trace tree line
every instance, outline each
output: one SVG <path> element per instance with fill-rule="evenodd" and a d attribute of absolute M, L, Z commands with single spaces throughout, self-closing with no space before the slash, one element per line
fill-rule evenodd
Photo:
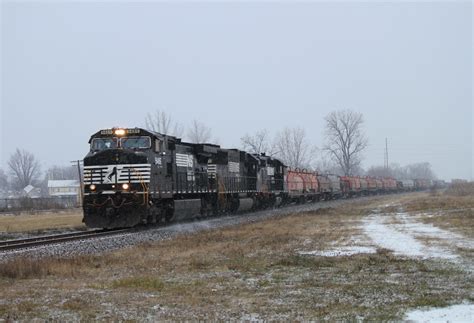
<path fill-rule="evenodd" d="M 368 140 L 364 132 L 364 120 L 362 114 L 351 110 L 339 110 L 329 113 L 324 119 L 325 123 L 324 134 L 324 144 L 320 148 L 312 145 L 304 129 L 300 127 L 283 129 L 272 136 L 267 129 L 259 130 L 252 134 L 246 134 L 241 139 L 243 149 L 258 154 L 264 153 L 277 157 L 286 163 L 289 167 L 340 175 L 347 175 L 385 177 L 392 177 L 400 179 L 426 178 L 431 180 L 436 177 L 428 162 L 423 162 L 402 166 L 393 163 L 388 169 L 382 166 L 372 166 L 366 172 L 361 166 L 363 155 L 368 145 Z"/>
<path fill-rule="evenodd" d="M 264 154 L 281 159 L 288 167 L 341 175 L 363 175 L 393 177 L 402 179 L 407 178 L 423 178 L 434 179 L 435 175 L 428 162 L 424 162 L 402 166 L 393 163 L 388 168 L 380 166 L 372 166 L 365 172 L 361 167 L 363 154 L 368 145 L 368 140 L 364 131 L 364 120 L 362 114 L 351 110 L 338 110 L 330 113 L 325 117 L 324 144 L 321 148 L 312 144 L 304 128 L 300 127 L 291 128 L 287 127 L 272 135 L 269 130 L 265 129 L 241 136 L 241 148 L 251 153 Z M 40 163 L 32 153 L 22 149 L 16 149 L 7 162 L 9 174 L 0 168 L 0 192 L 9 190 L 20 191 L 28 185 L 39 186 L 47 189 L 47 180 L 52 179 L 78 179 L 78 174 L 76 168 L 69 166 L 52 166 L 44 173 L 44 177 L 40 180 L 41 174 Z M 163 110 L 157 110 L 153 113 L 147 114 L 144 121 L 144 127 L 149 130 L 182 138 L 194 143 L 218 142 L 217 138 L 212 140 L 212 132 L 210 127 L 195 119 L 191 123 L 186 129 L 182 124 L 174 120 L 170 114 Z"/>
<path fill-rule="evenodd" d="M 43 194 L 47 196 L 47 184 L 49 179 L 62 180 L 77 180 L 79 176 L 76 168 L 69 166 L 59 166 L 55 165 L 50 167 L 43 173 L 42 173 L 39 160 L 32 153 L 25 150 L 17 148 L 7 161 L 7 165 L 9 173 L 0 168 L 0 191 L 6 192 L 10 191 L 15 192 L 20 192 L 29 185 L 40 188 Z"/>

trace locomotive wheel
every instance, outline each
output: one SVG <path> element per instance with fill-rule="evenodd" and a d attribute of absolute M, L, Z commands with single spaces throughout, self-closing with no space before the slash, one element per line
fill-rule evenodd
<path fill-rule="evenodd" d="M 304 204 L 306 201 L 306 199 L 304 195 L 300 196 L 298 203 L 299 204 Z"/>
<path fill-rule="evenodd" d="M 203 197 L 201 200 L 201 205 L 200 214 L 198 218 L 203 218 L 207 217 L 208 213 L 208 207 L 207 202 Z"/>
<path fill-rule="evenodd" d="M 165 221 L 169 223 L 170 222 L 173 220 L 174 214 L 174 206 L 172 202 L 171 202 L 164 206 L 164 215 Z"/>
<path fill-rule="evenodd" d="M 159 209 L 155 206 L 151 206 L 148 211 L 147 224 L 155 224 L 157 223 L 157 219 L 159 216 Z"/>
<path fill-rule="evenodd" d="M 240 201 L 238 197 L 232 199 L 230 209 L 231 207 L 231 212 L 233 213 L 237 212 L 240 206 Z"/>

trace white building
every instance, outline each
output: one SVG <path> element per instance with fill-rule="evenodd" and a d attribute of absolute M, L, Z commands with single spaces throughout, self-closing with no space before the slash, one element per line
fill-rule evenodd
<path fill-rule="evenodd" d="M 80 191 L 80 184 L 78 180 L 48 180 L 48 192 L 50 196 L 78 196 Z"/>

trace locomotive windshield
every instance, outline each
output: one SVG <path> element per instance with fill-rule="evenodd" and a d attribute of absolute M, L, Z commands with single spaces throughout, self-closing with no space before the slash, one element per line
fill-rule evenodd
<path fill-rule="evenodd" d="M 91 150 L 95 151 L 99 151 L 108 149 L 112 149 L 117 148 L 117 143 L 116 139 L 112 138 L 94 138 L 91 143 Z"/>
<path fill-rule="evenodd" d="M 91 143 L 91 151 L 100 151 L 110 149 L 120 148 L 129 149 L 147 149 L 151 147 L 151 138 L 147 136 L 139 136 L 135 137 L 123 137 L 119 139 L 117 138 L 94 138 Z"/>
<path fill-rule="evenodd" d="M 127 137 L 121 138 L 121 147 L 127 149 L 146 149 L 151 147 L 151 138 L 146 136 L 142 136 L 140 137 Z"/>

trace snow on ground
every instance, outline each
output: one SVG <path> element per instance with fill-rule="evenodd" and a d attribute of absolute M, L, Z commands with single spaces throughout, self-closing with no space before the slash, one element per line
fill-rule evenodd
<path fill-rule="evenodd" d="M 474 241 L 470 240 L 463 236 L 459 234 L 439 228 L 430 224 L 424 224 L 416 221 L 417 216 L 411 216 L 406 213 L 397 213 L 396 217 L 404 222 L 401 224 L 402 230 L 412 232 L 415 236 L 433 238 L 440 239 L 446 241 L 450 244 L 460 248 L 470 249 L 474 249 Z"/>
<path fill-rule="evenodd" d="M 391 250 L 395 255 L 421 258 L 425 259 L 430 258 L 435 258 L 452 261 L 458 263 L 463 261 L 456 251 L 456 248 L 460 248 L 474 250 L 474 241 L 459 234 L 444 230 L 430 224 L 426 224 L 419 221 L 421 215 L 410 215 L 399 208 L 399 212 L 395 213 L 382 213 L 380 210 L 384 208 L 397 206 L 393 204 L 386 204 L 380 208 L 374 209 L 372 214 L 365 218 L 362 222 L 362 228 L 363 235 L 356 235 L 351 237 L 350 241 L 346 242 L 334 241 L 334 246 L 328 250 L 296 251 L 301 255 L 309 255 L 330 257 L 347 256 L 363 253 L 375 253 L 377 248 L 381 248 Z M 307 239 L 303 242 L 303 246 L 307 246 L 311 244 L 311 240 Z"/>
<path fill-rule="evenodd" d="M 376 248 L 372 247 L 356 246 L 349 246 L 345 247 L 341 247 L 336 249 L 330 250 L 320 251 L 322 250 L 306 251 L 302 251 L 298 252 L 299 254 L 304 255 L 310 255 L 330 257 L 349 256 L 356 254 L 365 253 L 376 253 Z"/>
<path fill-rule="evenodd" d="M 474 322 L 474 304 L 461 304 L 443 308 L 437 308 L 425 310 L 414 310 L 407 313 L 404 319 L 409 321 L 422 322 Z"/>
<path fill-rule="evenodd" d="M 469 249 L 474 249 L 474 242 L 457 234 L 438 228 L 430 224 L 426 224 L 416 221 L 416 218 L 400 211 L 399 213 L 389 214 L 384 215 L 376 213 L 369 216 L 363 223 L 363 232 L 371 239 L 373 243 L 382 248 L 392 250 L 395 254 L 412 257 L 431 258 L 436 258 L 453 260 L 459 257 L 453 250 L 456 246 Z M 431 239 L 429 244 L 419 239 Z"/>
<path fill-rule="evenodd" d="M 416 226 L 414 223 L 410 226 L 406 226 L 404 224 L 387 223 L 387 217 L 383 217 L 379 215 L 371 215 L 365 222 L 363 228 L 366 235 L 379 247 L 391 250 L 396 254 L 412 257 L 432 258 L 453 259 L 458 257 L 446 249 L 435 246 L 429 246 L 416 239 L 415 230 L 420 226 L 424 226 L 419 222 Z"/>

